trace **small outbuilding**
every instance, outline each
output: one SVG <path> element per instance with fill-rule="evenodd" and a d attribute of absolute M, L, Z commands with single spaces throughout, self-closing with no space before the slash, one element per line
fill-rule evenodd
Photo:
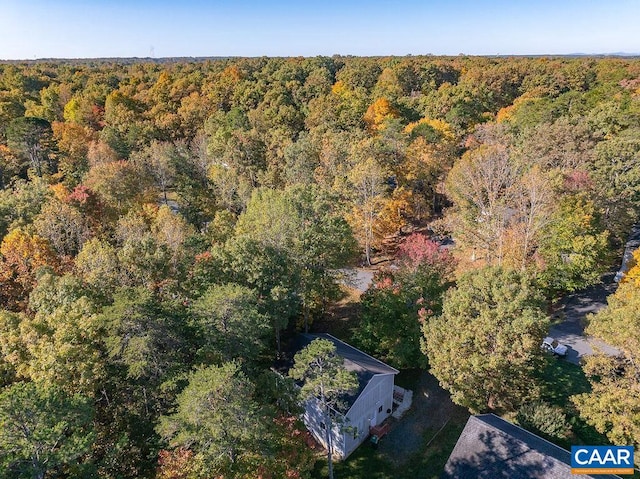
<path fill-rule="evenodd" d="M 296 339 L 292 353 L 299 351 L 318 338 L 331 341 L 336 347 L 336 354 L 343 358 L 345 368 L 349 371 L 355 372 L 358 378 L 358 390 L 353 394 L 345 397 L 343 401 L 344 407 L 340 410 L 332 410 L 333 418 L 332 442 L 334 457 L 344 459 L 369 437 L 370 430 L 382 424 L 392 413 L 394 406 L 394 377 L 399 371 L 327 333 L 321 334 L 300 334 Z M 306 403 L 303 418 L 305 424 L 316 440 L 326 448 L 324 416 L 316 400 L 311 400 Z"/>

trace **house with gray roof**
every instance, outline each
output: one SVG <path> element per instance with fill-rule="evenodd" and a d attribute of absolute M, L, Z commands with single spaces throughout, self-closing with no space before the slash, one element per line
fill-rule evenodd
<path fill-rule="evenodd" d="M 470 417 L 446 464 L 442 479 L 570 479 L 581 478 L 606 479 L 621 478 L 615 475 L 595 475 L 583 474 L 576 476 L 571 473 L 571 456 L 568 451 L 528 431 L 493 414 L 485 414 Z"/>
<path fill-rule="evenodd" d="M 397 370 L 329 334 L 299 334 L 292 349 L 294 353 L 304 348 L 314 340 L 319 338 L 331 341 L 336 347 L 336 354 L 343 358 L 345 369 L 356 373 L 359 386 L 356 393 L 343 397 L 341 410 L 332 410 L 333 417 L 332 440 L 333 450 L 335 457 L 343 459 L 349 456 L 369 435 L 370 429 L 380 424 L 391 415 L 393 408 L 394 380 Z M 317 401 L 311 400 L 306 403 L 303 418 L 305 424 L 316 440 L 326 448 L 324 414 Z"/>

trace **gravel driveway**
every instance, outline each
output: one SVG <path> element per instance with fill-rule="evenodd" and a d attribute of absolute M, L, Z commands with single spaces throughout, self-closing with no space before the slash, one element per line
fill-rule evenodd
<path fill-rule="evenodd" d="M 555 338 L 560 342 L 569 346 L 566 360 L 579 365 L 581 358 L 594 353 L 594 346 L 610 355 L 618 355 L 619 351 L 594 338 L 584 336 L 584 320 L 587 315 L 598 311 L 606 306 L 606 297 L 616 291 L 617 284 L 613 281 L 614 273 L 608 273 L 603 278 L 602 283 L 566 297 L 561 304 L 562 311 L 564 315 L 563 321 L 551 327 L 549 335 Z"/>
<path fill-rule="evenodd" d="M 360 293 L 364 293 L 368 289 L 372 282 L 375 271 L 373 269 L 357 268 L 344 268 L 337 270 L 343 275 L 342 282 L 345 286 L 351 287 L 357 289 Z"/>
<path fill-rule="evenodd" d="M 436 378 L 427 372 L 423 371 L 413 393 L 413 400 L 410 410 L 399 420 L 394 420 L 391 430 L 379 443 L 379 452 L 385 455 L 397 465 L 402 465 L 414 454 L 424 449 L 425 441 L 429 439 L 454 415 L 468 415 L 465 409 L 456 405 L 451 401 L 449 393 L 440 387 Z M 428 430 L 430 435 L 424 437 Z"/>

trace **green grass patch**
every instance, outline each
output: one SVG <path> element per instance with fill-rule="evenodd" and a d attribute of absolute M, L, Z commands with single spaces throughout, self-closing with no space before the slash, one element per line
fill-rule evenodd
<path fill-rule="evenodd" d="M 543 386 L 543 399 L 550 403 L 561 407 L 566 415 L 573 433 L 570 437 L 564 440 L 554 441 L 560 446 L 569 450 L 571 445 L 587 444 L 592 445 L 603 445 L 610 444 L 609 440 L 581 418 L 570 399 L 571 396 L 591 391 L 591 385 L 581 367 L 563 360 L 550 357 L 541 375 Z"/>
<path fill-rule="evenodd" d="M 424 447 L 421 452 L 412 456 L 406 464 L 396 470 L 394 478 L 415 478 L 438 479 L 444 470 L 444 467 L 470 415 L 465 410 L 457 410 L 446 425 L 440 430 L 428 430 L 424 435 Z"/>
<path fill-rule="evenodd" d="M 366 440 L 346 461 L 334 462 L 334 468 L 335 476 L 341 479 L 358 478 L 385 479 L 395 477 L 395 472 L 392 464 L 378 450 L 374 449 L 370 443 Z M 316 462 L 312 477 L 319 479 L 328 477 L 328 468 L 326 456 Z"/>
<path fill-rule="evenodd" d="M 591 391 L 591 386 L 581 367 L 564 360 L 550 357 L 545 368 L 541 374 L 541 379 L 543 386 L 543 399 L 552 404 L 565 408 L 571 405 L 569 398 L 570 396 Z"/>

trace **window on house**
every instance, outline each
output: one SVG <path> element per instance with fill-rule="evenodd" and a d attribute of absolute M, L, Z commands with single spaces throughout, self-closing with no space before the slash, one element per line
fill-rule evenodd
<path fill-rule="evenodd" d="M 381 404 L 378 409 L 378 412 L 381 413 L 383 409 L 383 407 Z"/>

